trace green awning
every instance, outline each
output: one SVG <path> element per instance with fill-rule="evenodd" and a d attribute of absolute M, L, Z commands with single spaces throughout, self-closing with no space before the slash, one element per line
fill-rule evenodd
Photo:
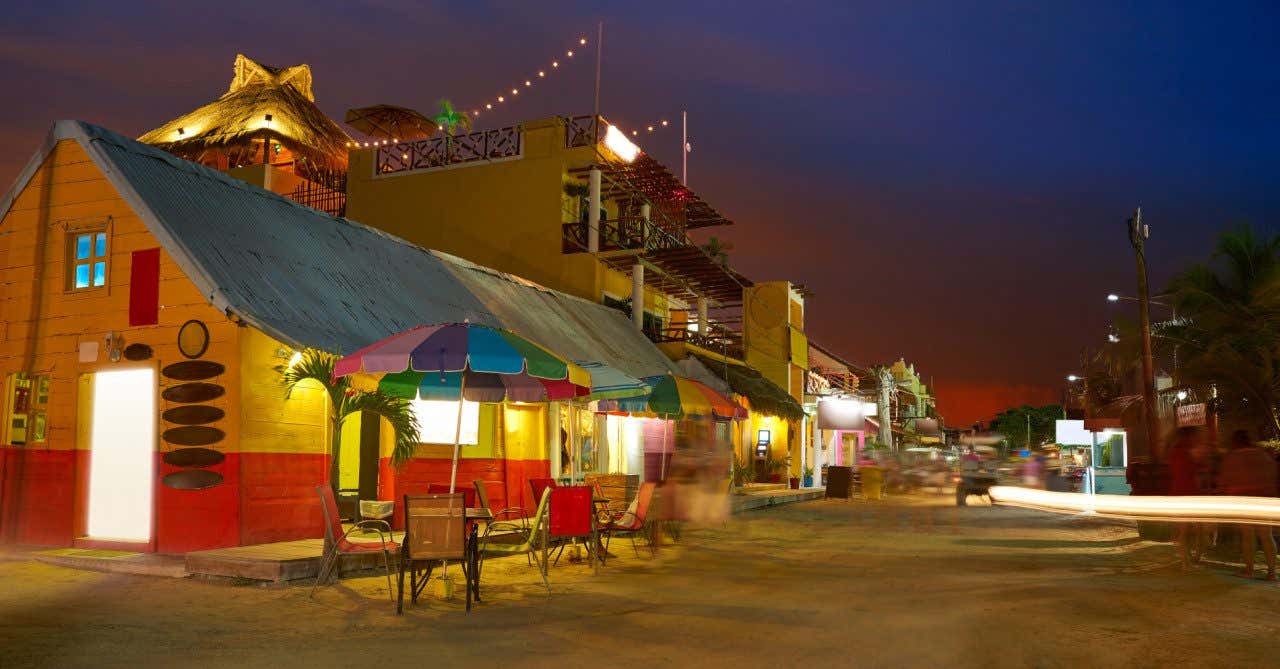
<path fill-rule="evenodd" d="M 745 365 L 731 364 L 701 355 L 691 354 L 693 358 L 707 368 L 709 372 L 717 378 L 724 380 L 733 392 L 747 398 L 753 410 L 787 420 L 801 420 L 805 415 L 802 406 L 785 390 L 765 377 L 758 370 Z"/>

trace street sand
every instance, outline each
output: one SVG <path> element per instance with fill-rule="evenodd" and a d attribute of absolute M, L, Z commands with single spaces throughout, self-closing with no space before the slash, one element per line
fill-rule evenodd
<path fill-rule="evenodd" d="M 826 500 L 753 511 L 737 516 L 726 526 L 686 533 L 682 545 L 662 547 L 657 558 L 634 557 L 628 540 L 613 542 L 616 558 L 596 576 L 582 563 L 552 567 L 550 597 L 523 557 L 489 561 L 482 586 L 484 601 L 465 614 L 460 597 L 448 603 L 430 595 L 397 618 L 382 573 L 372 572 L 323 588 L 309 600 L 310 582 L 282 586 L 95 573 L 24 561 L 0 562 L 0 667 L 297 667 L 358 666 L 595 667 L 884 667 L 1277 666 L 1280 662 L 1280 585 L 1232 577 L 1233 565 L 1213 564 L 1180 574 L 1170 545 L 1141 541 L 1131 524 L 982 505 L 956 509 L 950 496 L 916 495 L 877 502 Z"/>

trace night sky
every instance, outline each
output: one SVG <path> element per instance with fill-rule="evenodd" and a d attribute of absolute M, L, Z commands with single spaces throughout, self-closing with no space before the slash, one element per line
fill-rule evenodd
<path fill-rule="evenodd" d="M 1015 402 L 1056 401 L 1082 347 L 1099 343 L 1119 309 L 1103 301 L 1107 291 L 1133 292 L 1134 268 L 1123 221 L 1139 203 L 1149 224 L 1153 287 L 1161 287 L 1178 268 L 1205 255 L 1219 228 L 1245 219 L 1270 230 L 1276 221 L 1280 41 L 1274 39 L 1280 11 L 1269 3 L 1118 3 L 883 2 L 587 3 L 426 3 L 390 0 L 347 3 L 296 0 L 246 3 L 16 3 L 0 26 L 0 182 L 11 181 L 56 118 L 80 118 L 135 136 L 225 93 L 237 51 L 271 65 L 311 64 L 318 104 L 335 119 L 352 106 L 387 103 L 429 110 L 443 96 L 468 109 L 527 78 L 605 21 L 603 114 L 626 128 L 690 111 L 690 186 L 738 224 L 713 233 L 732 242 L 731 263 L 755 280 L 788 279 L 810 287 L 809 335 L 855 363 L 869 364 L 905 357 L 935 381 L 948 424 L 965 425 Z M 594 52 L 588 46 L 551 79 L 479 124 L 480 128 L 557 114 L 590 114 Z M 640 140 L 641 146 L 679 170 L 679 132 L 670 131 Z"/>

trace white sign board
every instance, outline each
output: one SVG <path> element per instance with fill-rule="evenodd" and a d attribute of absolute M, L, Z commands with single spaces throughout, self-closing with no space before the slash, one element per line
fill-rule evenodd
<path fill-rule="evenodd" d="M 818 401 L 817 423 L 818 429 L 860 430 L 865 428 L 865 416 L 863 402 L 859 400 L 832 399 Z"/>
<path fill-rule="evenodd" d="M 1088 446 L 1093 444 L 1093 434 L 1084 428 L 1084 420 L 1057 420 L 1055 424 L 1056 428 L 1055 443 L 1066 446 Z"/>
<path fill-rule="evenodd" d="M 1176 411 L 1177 427 L 1198 426 L 1202 426 L 1206 425 L 1206 404 L 1202 403 L 1193 404 L 1178 406 Z"/>

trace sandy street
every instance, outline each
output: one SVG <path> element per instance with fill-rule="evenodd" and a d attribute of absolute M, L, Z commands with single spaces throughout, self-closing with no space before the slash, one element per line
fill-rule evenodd
<path fill-rule="evenodd" d="M 90 573 L 29 562 L 0 562 L 0 667 L 73 666 L 406 666 L 547 667 L 1022 666 L 1045 667 L 1275 666 L 1280 660 L 1280 585 L 1231 577 L 1227 565 L 1211 564 L 1185 576 L 1177 571 L 1169 546 L 1140 541 L 1130 526 L 1003 508 L 949 506 L 950 497 L 909 497 L 879 503 L 820 501 L 743 514 L 726 527 L 692 533 L 682 545 L 636 559 L 627 543 L 613 545 L 619 557 L 595 577 L 586 565 L 562 563 L 552 571 L 553 595 L 547 596 L 522 558 L 490 562 L 483 587 L 486 600 L 466 616 L 460 603 L 429 598 L 399 618 L 394 615 L 381 574 L 348 579 L 308 600 L 308 586 L 276 587 Z"/>

